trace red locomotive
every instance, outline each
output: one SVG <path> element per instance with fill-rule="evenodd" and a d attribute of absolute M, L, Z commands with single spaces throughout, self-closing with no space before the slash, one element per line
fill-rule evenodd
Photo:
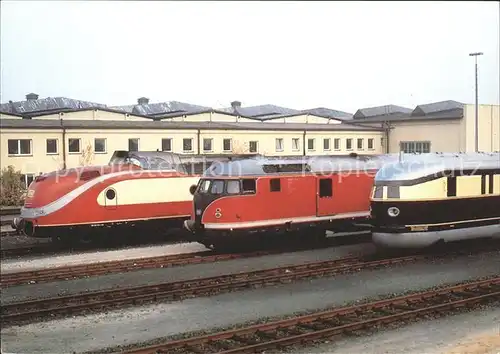
<path fill-rule="evenodd" d="M 24 206 L 21 210 L 21 217 L 13 222 L 14 226 L 28 236 L 39 237 L 50 237 L 54 240 L 83 240 L 87 241 L 104 235 L 97 231 L 112 231 L 163 230 L 173 227 L 182 227 L 182 222 L 190 217 L 192 198 L 189 192 L 189 186 L 198 182 L 199 175 L 188 174 L 179 156 L 171 153 L 161 152 L 136 152 L 116 151 L 107 166 L 98 166 L 82 167 L 58 171 L 38 176 L 29 187 Z"/>
<path fill-rule="evenodd" d="M 205 173 L 197 185 L 191 187 L 191 192 L 194 196 L 194 209 L 191 219 L 184 222 L 185 228 L 191 231 L 193 239 L 209 247 L 220 248 L 237 244 L 250 234 L 254 237 L 258 235 L 261 242 L 268 240 L 267 231 L 279 234 L 285 232 L 297 233 L 308 229 L 308 239 L 325 237 L 326 230 L 339 231 L 359 231 L 358 223 L 368 222 L 370 215 L 370 198 L 374 176 L 386 159 L 381 156 L 365 157 L 354 156 L 352 157 L 321 157 L 296 160 L 279 160 L 256 158 L 237 161 L 228 161 L 212 165 Z"/>

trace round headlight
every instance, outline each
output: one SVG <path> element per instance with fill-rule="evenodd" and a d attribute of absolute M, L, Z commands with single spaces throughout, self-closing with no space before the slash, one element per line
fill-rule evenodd
<path fill-rule="evenodd" d="M 390 207 L 387 212 L 390 217 L 396 217 L 400 214 L 400 210 L 396 207 Z"/>

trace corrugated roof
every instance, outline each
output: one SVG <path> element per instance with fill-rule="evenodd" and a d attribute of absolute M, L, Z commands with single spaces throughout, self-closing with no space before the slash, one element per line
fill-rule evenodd
<path fill-rule="evenodd" d="M 209 110 L 212 108 L 204 106 L 197 105 L 176 101 L 168 101 L 166 102 L 157 103 L 141 104 L 120 106 L 112 107 L 112 108 L 134 114 L 143 115 L 153 116 L 174 113 L 178 112 L 179 113 L 183 112 L 190 113 Z"/>
<path fill-rule="evenodd" d="M 410 114 L 412 111 L 412 109 L 400 106 L 390 104 L 390 105 L 381 106 L 375 107 L 371 107 L 359 109 L 354 115 L 354 119 L 364 118 L 375 117 L 386 115 L 403 114 Z"/>
<path fill-rule="evenodd" d="M 463 118 L 463 110 L 453 110 L 449 111 L 433 113 L 427 115 L 421 116 L 413 116 L 409 114 L 402 114 L 384 115 L 371 117 L 364 119 L 355 119 L 360 123 L 364 122 L 367 123 L 381 123 L 386 121 L 391 122 L 417 121 L 436 120 L 460 119 Z"/>
<path fill-rule="evenodd" d="M 231 107 L 222 108 L 221 111 L 238 114 L 238 115 L 247 117 L 258 118 L 263 120 L 267 118 L 273 118 L 280 115 L 287 115 L 294 114 L 300 112 L 297 110 L 278 106 L 270 104 L 263 105 L 244 107 L 239 107 L 235 108 Z"/>
<path fill-rule="evenodd" d="M 380 128 L 369 127 L 345 123 L 339 124 L 317 124 L 295 123 L 282 123 L 264 124 L 260 122 L 183 122 L 161 121 L 123 121 L 89 120 L 61 120 L 23 119 L 1 119 L 0 124 L 1 129 L 29 128 L 34 129 L 53 129 L 61 127 L 61 122 L 68 129 L 189 129 L 222 130 L 252 130 L 277 131 L 277 130 L 288 131 L 380 131 Z"/>
<path fill-rule="evenodd" d="M 26 114 L 43 111 L 56 111 L 73 110 L 87 108 L 87 109 L 94 108 L 106 108 L 106 105 L 93 102 L 72 99 L 64 97 L 50 97 L 46 98 L 5 103 L 0 105 L 0 112 L 11 113 Z"/>
<path fill-rule="evenodd" d="M 323 117 L 338 119 L 343 120 L 349 120 L 353 118 L 353 114 L 345 112 L 331 109 L 322 107 L 317 107 L 319 108 L 308 109 L 301 111 L 301 112 L 315 115 Z"/>
<path fill-rule="evenodd" d="M 413 116 L 419 116 L 426 115 L 434 113 L 443 112 L 454 110 L 460 110 L 464 108 L 464 104 L 453 100 L 448 100 L 444 101 L 436 102 L 427 104 L 419 105 L 415 108 L 411 114 Z"/>

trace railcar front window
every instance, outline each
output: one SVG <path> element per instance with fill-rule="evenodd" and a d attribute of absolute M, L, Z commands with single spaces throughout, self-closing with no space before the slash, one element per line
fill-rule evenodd
<path fill-rule="evenodd" d="M 198 191 L 200 193 L 207 193 L 209 189 L 210 184 L 210 180 L 202 180 L 200 183 Z"/>
<path fill-rule="evenodd" d="M 224 181 L 220 180 L 215 180 L 217 181 L 213 181 L 210 190 L 211 194 L 216 194 L 214 195 L 221 194 L 224 192 Z"/>
<path fill-rule="evenodd" d="M 227 183 L 227 193 L 230 194 L 239 194 L 240 192 L 240 181 L 238 180 L 229 180 Z"/>

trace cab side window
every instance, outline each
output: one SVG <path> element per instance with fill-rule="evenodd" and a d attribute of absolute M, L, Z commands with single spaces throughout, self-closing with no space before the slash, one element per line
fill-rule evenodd
<path fill-rule="evenodd" d="M 202 182 L 201 180 L 198 191 L 200 193 L 207 193 L 209 189 L 210 184 L 210 180 L 203 180 Z"/>
<path fill-rule="evenodd" d="M 281 191 L 281 187 L 280 180 L 279 178 L 272 178 L 274 179 L 270 179 L 270 191 L 273 192 L 279 192 Z"/>
<path fill-rule="evenodd" d="M 320 198 L 331 197 L 333 196 L 333 192 L 332 179 L 330 178 L 321 178 L 319 181 L 319 196 Z"/>
<path fill-rule="evenodd" d="M 211 194 L 216 194 L 214 195 L 221 194 L 222 194 L 224 190 L 224 181 L 220 180 L 216 180 L 212 182 L 211 188 L 210 190 Z"/>
<path fill-rule="evenodd" d="M 256 192 L 256 180 L 254 179 L 243 179 L 242 182 L 242 190 L 243 194 L 255 194 Z"/>
<path fill-rule="evenodd" d="M 231 180 L 227 181 L 227 193 L 230 194 L 239 194 L 240 192 L 240 181 L 238 180 Z"/>

